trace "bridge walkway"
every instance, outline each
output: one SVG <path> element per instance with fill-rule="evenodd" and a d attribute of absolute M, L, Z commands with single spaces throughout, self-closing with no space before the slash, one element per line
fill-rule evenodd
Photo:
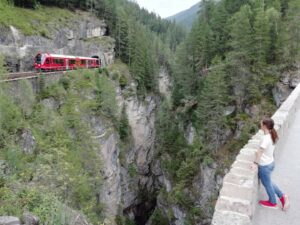
<path fill-rule="evenodd" d="M 253 220 L 253 225 L 300 225 L 300 110 L 298 110 L 295 115 L 295 119 L 293 124 L 291 126 L 288 134 L 285 138 L 285 141 L 282 146 L 282 150 L 275 153 L 275 168 L 272 179 L 279 186 L 282 191 L 290 196 L 291 205 L 289 210 L 285 212 L 280 209 L 277 210 L 265 208 L 257 205 Z M 261 184 L 259 188 L 258 198 L 263 200 L 268 199 L 264 188 Z M 280 203 L 279 199 L 277 203 Z"/>

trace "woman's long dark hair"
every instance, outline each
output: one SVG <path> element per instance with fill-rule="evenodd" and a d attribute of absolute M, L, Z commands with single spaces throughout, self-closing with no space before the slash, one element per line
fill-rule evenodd
<path fill-rule="evenodd" d="M 279 138 L 277 133 L 275 129 L 274 128 L 274 123 L 273 119 L 269 118 L 267 118 L 263 120 L 262 123 L 262 124 L 266 126 L 270 133 L 273 143 L 274 145 L 278 140 Z"/>

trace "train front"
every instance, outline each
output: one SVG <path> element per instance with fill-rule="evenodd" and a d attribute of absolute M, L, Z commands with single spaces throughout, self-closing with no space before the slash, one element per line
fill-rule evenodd
<path fill-rule="evenodd" d="M 34 66 L 35 70 L 39 71 L 41 70 L 43 66 L 43 62 L 45 57 L 44 54 L 38 53 L 35 58 Z"/>

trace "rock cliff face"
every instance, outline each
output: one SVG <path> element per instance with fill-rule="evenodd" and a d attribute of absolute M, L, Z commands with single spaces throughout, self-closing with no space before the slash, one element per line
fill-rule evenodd
<path fill-rule="evenodd" d="M 299 64 L 295 64 L 294 67 L 289 70 L 286 70 L 281 76 L 280 80 L 273 89 L 272 91 L 273 93 L 273 97 L 277 107 L 278 107 L 285 101 L 292 91 L 300 82 L 300 66 Z"/>
<path fill-rule="evenodd" d="M 33 59 L 38 52 L 44 52 L 62 54 L 84 56 L 98 56 L 101 60 L 103 64 L 109 64 L 113 63 L 114 53 L 113 49 L 114 45 L 114 40 L 107 36 L 107 30 L 105 22 L 100 20 L 88 13 L 77 11 L 75 17 L 69 19 L 67 26 L 63 24 L 54 24 L 48 26 L 49 37 L 37 36 L 24 36 L 21 31 L 12 26 L 8 27 L 0 26 L 0 54 L 4 55 L 10 71 L 31 71 L 33 68 Z"/>

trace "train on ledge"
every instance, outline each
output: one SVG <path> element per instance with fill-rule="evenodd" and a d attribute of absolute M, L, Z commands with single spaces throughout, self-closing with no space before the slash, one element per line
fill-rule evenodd
<path fill-rule="evenodd" d="M 38 53 L 35 58 L 34 66 L 36 71 L 57 71 L 72 70 L 82 68 L 100 68 L 101 66 L 101 61 L 98 56 L 89 57 L 71 56 L 67 55 L 63 55 L 44 53 Z"/>

